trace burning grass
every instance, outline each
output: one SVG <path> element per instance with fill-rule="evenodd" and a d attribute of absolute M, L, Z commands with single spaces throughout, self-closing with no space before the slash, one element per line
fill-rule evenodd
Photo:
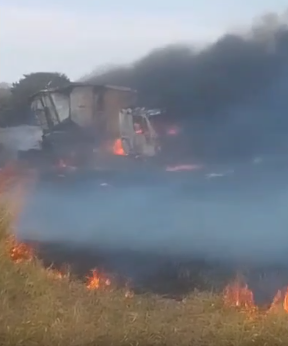
<path fill-rule="evenodd" d="M 125 287 L 117 288 L 111 279 L 94 269 L 87 278 L 86 285 L 74 279 L 69 273 L 44 268 L 34 255 L 33 249 L 26 245 L 18 243 L 8 232 L 12 229 L 11 216 L 6 210 L 11 206 L 11 201 L 0 208 L 0 267 L 1 271 L 0 282 L 1 297 L 0 302 L 0 344 L 11 345 L 161 345 L 264 345 L 288 345 L 288 315 L 286 311 L 287 299 L 284 292 L 279 291 L 270 309 L 263 311 L 255 307 L 253 295 L 245 283 L 237 281 L 227 286 L 222 294 L 194 291 L 181 302 L 162 298 L 152 294 L 136 295 Z"/>

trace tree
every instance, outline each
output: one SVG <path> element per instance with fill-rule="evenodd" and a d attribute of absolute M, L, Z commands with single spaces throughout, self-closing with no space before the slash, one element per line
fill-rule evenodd
<path fill-rule="evenodd" d="M 10 108 L 11 108 L 12 100 L 12 94 L 10 88 L 5 88 L 0 87 L 0 111 L 3 110 Z"/>
<path fill-rule="evenodd" d="M 41 72 L 36 72 L 38 73 L 33 73 L 26 75 L 16 83 L 13 83 L 11 90 L 14 104 L 17 108 L 28 107 L 28 100 L 31 95 L 40 90 L 46 88 L 60 87 L 69 84 L 70 82 L 69 78 L 64 74 L 59 73 Z"/>
<path fill-rule="evenodd" d="M 38 72 L 25 75 L 17 82 L 12 84 L 11 91 L 11 114 L 13 114 L 13 123 L 24 123 L 28 121 L 31 114 L 29 104 L 29 97 L 38 91 L 42 89 L 49 88 L 54 88 L 64 86 L 70 83 L 69 78 L 64 74 L 58 73 L 42 72 Z M 8 121 L 11 122 L 12 118 Z"/>

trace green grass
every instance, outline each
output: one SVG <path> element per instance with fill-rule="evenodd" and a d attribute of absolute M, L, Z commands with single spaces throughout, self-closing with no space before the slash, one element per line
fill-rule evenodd
<path fill-rule="evenodd" d="M 5 207 L 0 210 L 0 310 L 0 345 L 54 345 L 84 345 L 191 345 L 221 345 L 225 346 L 238 345 L 244 346 L 253 345 L 288 345 L 288 315 L 280 308 L 277 312 L 266 315 L 262 313 L 251 315 L 223 305 L 222 297 L 211 293 L 193 292 L 181 302 L 162 298 L 153 294 L 141 295 L 125 298 L 125 288 L 119 289 L 111 287 L 94 291 L 88 291 L 84 284 L 68 277 L 60 280 L 49 275 L 49 271 L 36 259 L 30 262 L 15 263 L 11 260 L 9 250 L 9 232 L 11 228 L 10 217 Z"/>

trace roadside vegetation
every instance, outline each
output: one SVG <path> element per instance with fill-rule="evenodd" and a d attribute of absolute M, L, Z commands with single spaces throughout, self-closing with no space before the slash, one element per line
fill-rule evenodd
<path fill-rule="evenodd" d="M 0 213 L 0 268 L 1 272 L 0 281 L 1 296 L 0 301 L 0 345 L 48 345 L 90 345 L 221 345 L 225 346 L 238 345 L 246 346 L 251 345 L 288 345 L 288 314 L 284 310 L 282 301 L 269 312 L 261 312 L 256 309 L 251 300 L 251 295 L 247 289 L 242 290 L 242 295 L 233 296 L 238 289 L 231 287 L 222 295 L 196 291 L 190 294 L 182 301 L 167 299 L 151 294 L 136 295 L 126 287 L 121 288 L 114 286 L 113 280 L 98 276 L 96 270 L 85 283 L 75 280 L 69 273 L 61 273 L 44 267 L 38 259 L 34 257 L 32 249 L 25 245 L 17 243 L 12 235 L 14 222 L 23 201 L 23 190 L 17 188 L 12 190 L 7 170 L 0 173 L 0 186 L 3 198 Z M 234 306 L 243 298 L 246 303 L 242 304 L 242 308 Z"/>

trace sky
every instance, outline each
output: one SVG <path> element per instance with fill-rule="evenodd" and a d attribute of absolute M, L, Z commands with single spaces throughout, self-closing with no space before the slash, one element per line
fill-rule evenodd
<path fill-rule="evenodd" d="M 255 18 L 269 12 L 283 13 L 288 7 L 287 0 L 156 0 L 116 0 L 49 0 L 1 0 L 0 5 L 0 82 L 6 82 L 11 83 L 20 79 L 24 74 L 40 71 L 59 72 L 66 73 L 73 81 L 94 70 L 115 64 L 129 63 L 146 54 L 154 48 L 174 43 L 184 43 L 201 45 L 215 40 L 227 31 L 241 30 L 250 25 Z"/>

